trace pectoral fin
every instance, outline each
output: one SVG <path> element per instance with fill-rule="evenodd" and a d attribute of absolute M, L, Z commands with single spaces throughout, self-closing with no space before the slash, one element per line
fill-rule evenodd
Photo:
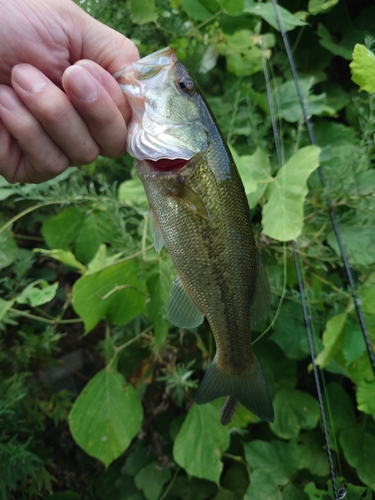
<path fill-rule="evenodd" d="M 203 202 L 197 194 L 180 178 L 176 184 L 176 188 L 171 192 L 171 196 L 177 199 L 183 203 L 191 210 L 198 215 L 208 220 L 211 220 L 211 217 L 206 207 Z"/>
<path fill-rule="evenodd" d="M 159 254 L 164 244 L 164 241 L 158 220 L 152 208 L 150 210 L 150 217 L 151 231 L 153 236 L 155 249 Z"/>
<path fill-rule="evenodd" d="M 166 314 L 167 320 L 176 326 L 183 328 L 192 328 L 196 327 L 202 323 L 204 319 L 204 315 L 197 307 L 189 297 L 184 289 L 178 276 L 177 276 L 174 282 L 174 286 L 167 307 Z"/>

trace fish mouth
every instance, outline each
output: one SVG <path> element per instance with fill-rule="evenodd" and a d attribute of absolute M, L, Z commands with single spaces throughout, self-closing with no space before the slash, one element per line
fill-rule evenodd
<path fill-rule="evenodd" d="M 155 160 L 147 159 L 145 160 L 148 164 L 151 169 L 161 172 L 174 172 L 179 171 L 185 167 L 189 161 L 188 159 L 178 158 L 177 159 L 161 158 L 162 159 Z"/>

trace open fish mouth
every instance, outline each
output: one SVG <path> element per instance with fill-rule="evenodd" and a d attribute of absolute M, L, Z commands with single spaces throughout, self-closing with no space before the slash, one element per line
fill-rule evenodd
<path fill-rule="evenodd" d="M 152 162 L 159 162 L 154 164 L 155 169 L 162 171 L 177 169 L 208 147 L 208 132 L 205 127 L 202 117 L 203 108 L 200 104 L 201 97 L 195 91 L 195 83 L 185 68 L 178 61 L 175 53 L 172 48 L 167 47 L 143 58 L 114 75 L 125 95 L 132 109 L 132 117 L 128 127 L 127 149 L 130 155 L 139 160 L 146 160 Z M 186 82 L 193 87 L 193 92 L 184 92 L 181 83 Z"/>

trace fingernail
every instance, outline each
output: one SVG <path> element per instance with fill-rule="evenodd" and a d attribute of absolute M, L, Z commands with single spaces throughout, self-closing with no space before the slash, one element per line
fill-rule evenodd
<path fill-rule="evenodd" d="M 37 69 L 29 65 L 21 64 L 14 67 L 12 71 L 12 81 L 18 85 L 27 92 L 36 93 L 40 91 L 49 81 L 47 77 L 43 73 Z"/>
<path fill-rule="evenodd" d="M 15 95 L 13 90 L 7 87 L 4 85 L 0 86 L 0 105 L 6 109 L 8 110 L 12 110 L 19 106 L 21 104 L 19 99 Z"/>
<path fill-rule="evenodd" d="M 65 72 L 66 75 L 68 75 L 68 81 L 69 91 L 77 98 L 82 101 L 86 102 L 90 102 L 96 99 L 98 95 L 98 87 L 94 80 L 88 73 L 84 68 L 77 66 L 70 66 Z"/>

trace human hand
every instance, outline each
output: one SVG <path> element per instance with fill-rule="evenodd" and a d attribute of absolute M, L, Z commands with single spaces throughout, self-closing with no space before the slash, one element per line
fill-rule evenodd
<path fill-rule="evenodd" d="M 127 38 L 92 18 L 70 0 L 0 0 L 0 174 L 9 182 L 42 182 L 54 177 L 71 165 L 82 165 L 94 161 L 99 154 L 110 157 L 119 157 L 125 153 L 126 135 L 126 123 L 130 116 L 130 109 L 118 84 L 111 75 L 140 58 L 135 45 Z"/>

